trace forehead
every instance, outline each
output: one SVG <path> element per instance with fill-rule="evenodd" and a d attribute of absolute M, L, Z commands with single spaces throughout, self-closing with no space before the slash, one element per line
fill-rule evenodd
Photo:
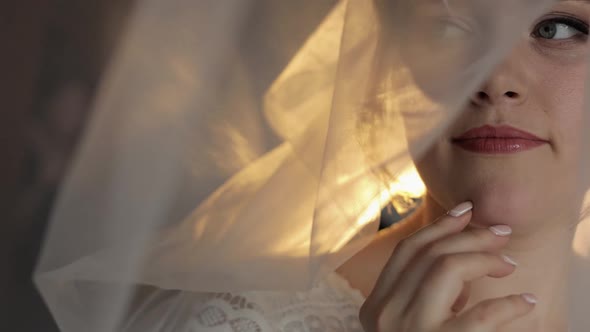
<path fill-rule="evenodd" d="M 498 0 L 494 1 L 482 0 L 409 0 L 407 1 L 400 1 L 401 3 L 405 3 L 415 10 L 422 11 L 446 9 L 448 11 L 457 10 L 480 11 L 484 11 L 490 14 L 499 13 L 508 10 L 513 11 L 518 9 L 522 10 L 536 6 L 527 0 Z M 554 0 L 552 1 L 544 1 L 545 5 L 554 6 L 570 5 L 577 6 L 583 6 L 590 5 L 590 0 Z"/>

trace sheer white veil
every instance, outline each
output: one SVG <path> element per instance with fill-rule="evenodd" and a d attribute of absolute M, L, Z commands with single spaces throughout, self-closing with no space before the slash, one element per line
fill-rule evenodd
<path fill-rule="evenodd" d="M 95 99 L 93 115 L 57 201 L 34 280 L 63 332 L 115 331 L 124 319 L 139 285 L 189 292 L 206 292 L 275 289 L 304 289 L 362 249 L 377 231 L 380 210 L 392 200 L 400 208 L 412 198 L 422 195 L 413 164 L 455 119 L 470 96 L 501 61 L 538 16 L 554 2 L 549 0 L 507 0 L 431 1 L 451 14 L 455 5 L 474 16 L 476 38 L 460 38 L 442 46 L 431 16 L 432 5 L 420 7 L 408 0 L 367 0 L 325 1 L 326 14 L 306 13 L 295 24 L 288 18 L 306 6 L 287 1 L 219 0 L 139 0 Z M 581 214 L 573 250 L 575 257 L 573 320 L 577 330 L 582 331 L 590 295 L 590 223 Z M 589 151 L 581 151 L 578 199 L 585 197 L 589 182 Z M 585 111 L 583 125 L 590 124 L 590 112 Z M 588 131 L 584 131 L 584 142 L 590 142 Z"/>

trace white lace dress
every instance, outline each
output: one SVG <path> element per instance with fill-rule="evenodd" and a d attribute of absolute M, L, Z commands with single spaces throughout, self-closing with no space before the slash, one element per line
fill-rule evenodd
<path fill-rule="evenodd" d="M 364 299 L 360 292 L 351 288 L 346 280 L 334 273 L 323 280 L 314 288 L 307 292 L 290 293 L 286 292 L 248 292 L 237 295 L 229 294 L 218 294 L 209 299 L 195 314 L 190 327 L 191 331 L 216 332 L 264 332 L 268 331 L 285 332 L 326 332 L 331 331 L 346 332 L 363 332 L 358 318 L 358 313 Z"/>
<path fill-rule="evenodd" d="M 365 299 L 360 292 L 350 287 L 347 281 L 335 273 L 331 273 L 308 292 L 285 292 L 255 291 L 236 294 L 227 293 L 217 294 L 192 294 L 184 292 L 164 292 L 152 297 L 149 302 L 142 305 L 140 317 L 133 317 L 124 331 L 205 332 L 363 332 L 357 313 Z"/>

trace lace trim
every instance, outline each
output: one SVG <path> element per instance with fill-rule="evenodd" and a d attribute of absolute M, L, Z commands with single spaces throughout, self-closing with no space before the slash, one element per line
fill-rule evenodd
<path fill-rule="evenodd" d="M 206 303 L 197 307 L 190 326 L 192 331 L 215 332 L 265 332 L 269 331 L 284 332 L 325 332 L 334 331 L 363 332 L 358 317 L 358 311 L 364 300 L 361 292 L 350 287 L 348 281 L 334 273 L 329 275 L 310 291 L 306 292 L 246 292 L 238 294 L 225 293 L 212 295 Z"/>

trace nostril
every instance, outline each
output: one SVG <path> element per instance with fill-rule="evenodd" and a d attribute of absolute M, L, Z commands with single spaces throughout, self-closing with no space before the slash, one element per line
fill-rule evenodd
<path fill-rule="evenodd" d="M 477 93 L 477 98 L 481 100 L 486 100 L 488 99 L 488 95 L 484 92 L 481 91 Z"/>
<path fill-rule="evenodd" d="M 518 98 L 519 96 L 519 94 L 515 92 L 511 91 L 509 91 L 505 93 L 505 97 L 506 96 L 509 98 Z"/>

